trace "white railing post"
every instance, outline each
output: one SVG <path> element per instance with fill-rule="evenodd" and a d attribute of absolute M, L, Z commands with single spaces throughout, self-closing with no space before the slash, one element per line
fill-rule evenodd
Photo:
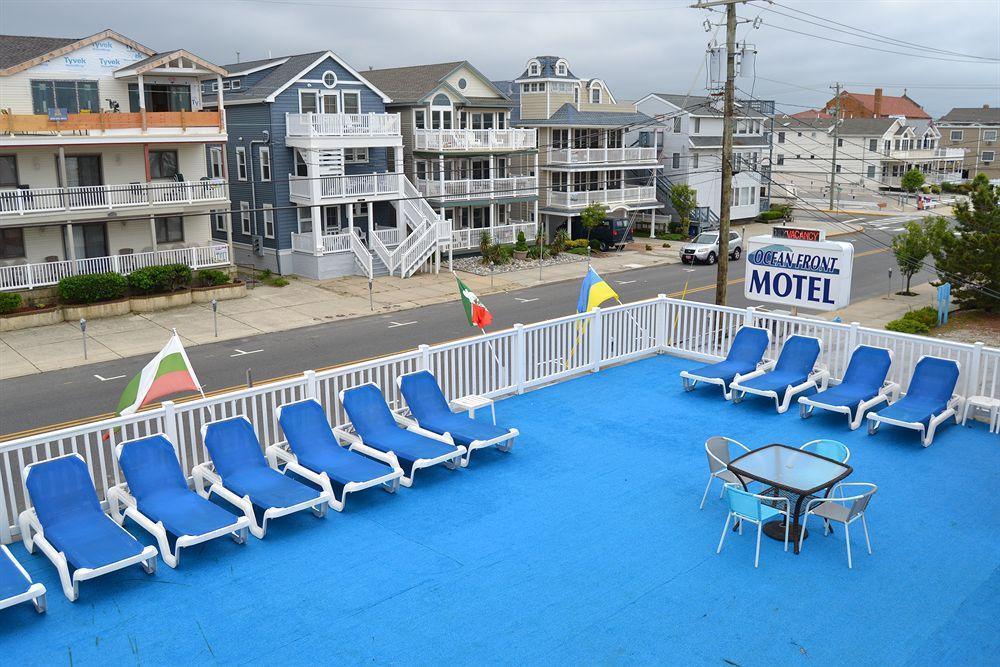
<path fill-rule="evenodd" d="M 178 440 L 178 434 L 176 410 L 174 402 L 169 401 L 163 401 L 161 405 L 164 411 L 163 416 L 163 435 L 174 444 L 175 449 L 180 449 L 182 445 Z"/>
<path fill-rule="evenodd" d="M 190 266 L 194 269 L 199 268 L 197 254 L 197 248 L 190 248 Z"/>
<path fill-rule="evenodd" d="M 35 287 L 34 280 L 34 272 L 33 267 L 30 263 L 26 265 L 26 276 L 28 285 L 28 289 L 32 289 Z"/>
<path fill-rule="evenodd" d="M 514 374 L 513 381 L 516 393 L 523 394 L 527 366 L 526 359 L 525 336 L 522 323 L 515 323 L 513 326 L 515 334 L 514 339 L 514 353 L 511 360 L 514 366 L 513 370 Z"/>
<path fill-rule="evenodd" d="M 589 319 L 590 333 L 591 337 L 590 342 L 590 348 L 592 372 L 599 372 L 601 363 L 603 337 L 602 326 L 602 310 L 599 306 L 594 308 Z"/>
<path fill-rule="evenodd" d="M 426 344 L 420 344 L 418 348 L 420 352 L 421 356 L 420 362 L 421 366 L 421 370 L 430 370 L 430 347 Z"/>
<path fill-rule="evenodd" d="M 308 370 L 303 373 L 305 380 L 305 398 L 317 399 L 317 382 L 315 370 Z"/>
<path fill-rule="evenodd" d="M 860 323 L 856 322 L 851 322 L 848 337 L 848 344 L 845 353 L 844 364 L 843 368 L 846 369 L 851 355 L 854 349 L 857 347 L 859 338 L 859 331 Z"/>
<path fill-rule="evenodd" d="M 751 306 L 747 306 L 744 317 L 744 326 L 753 326 L 754 322 L 755 314 L 755 307 Z"/>
<path fill-rule="evenodd" d="M 661 293 L 657 295 L 656 308 L 655 328 L 656 334 L 656 351 L 659 355 L 666 351 L 667 343 L 667 309 L 667 296 Z"/>
<path fill-rule="evenodd" d="M 112 255 L 111 258 L 112 262 L 112 266 L 115 273 L 122 273 L 120 267 L 120 255 Z"/>
<path fill-rule="evenodd" d="M 978 390 L 979 380 L 983 356 L 982 355 L 984 344 L 981 342 L 975 342 L 970 359 L 970 367 L 965 379 L 964 394 L 967 397 L 975 395 Z"/>

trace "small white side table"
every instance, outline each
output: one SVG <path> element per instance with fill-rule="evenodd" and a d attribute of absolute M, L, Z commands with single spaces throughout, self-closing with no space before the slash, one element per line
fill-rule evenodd
<path fill-rule="evenodd" d="M 491 410 L 493 424 L 496 425 L 495 403 L 493 399 L 479 395 L 470 395 L 451 400 L 451 405 L 468 411 L 471 418 L 475 418 L 475 411 L 480 408 L 489 407 Z"/>
<path fill-rule="evenodd" d="M 989 431 L 992 433 L 1000 433 L 1000 399 L 984 396 L 973 396 L 966 399 L 965 404 L 962 424 L 965 425 L 970 415 L 970 411 L 979 410 L 988 412 L 989 416 Z"/>

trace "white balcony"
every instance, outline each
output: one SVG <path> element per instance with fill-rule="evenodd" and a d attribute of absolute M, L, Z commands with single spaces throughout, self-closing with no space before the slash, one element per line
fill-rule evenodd
<path fill-rule="evenodd" d="M 937 148 L 935 149 L 890 150 L 888 157 L 893 160 L 908 160 L 912 161 L 925 160 L 933 160 L 950 159 L 955 160 L 964 158 L 964 150 L 960 148 Z"/>
<path fill-rule="evenodd" d="M 496 151 L 529 150 L 537 147 L 536 129 L 502 129 L 480 130 L 461 129 L 425 130 L 414 131 L 415 150 L 448 152 L 457 151 L 475 151 L 479 152 Z"/>
<path fill-rule="evenodd" d="M 611 148 L 554 149 L 550 149 L 548 155 L 548 164 L 570 165 L 623 164 L 649 163 L 654 166 L 657 161 L 656 148 L 650 147 L 623 147 Z"/>
<path fill-rule="evenodd" d="M 538 196 L 538 180 L 536 176 L 519 176 L 504 178 L 482 179 L 444 180 L 417 180 L 417 186 L 424 195 L 431 198 L 444 199 L 449 201 L 462 200 L 504 199 L 531 197 Z"/>
<path fill-rule="evenodd" d="M 549 193 L 549 205 L 568 209 L 583 208 L 595 203 L 605 204 L 610 206 L 643 204 L 652 202 L 656 200 L 655 186 L 629 186 L 627 187 L 603 190 L 575 191 L 553 191 Z"/>
<path fill-rule="evenodd" d="M 337 114 L 313 113 L 300 114 L 288 113 L 286 117 L 286 137 L 392 137 L 401 135 L 400 117 L 398 113 Z"/>
<path fill-rule="evenodd" d="M 454 229 L 451 233 L 451 242 L 453 250 L 471 249 L 478 248 L 483 232 L 489 232 L 494 243 L 507 244 L 516 243 L 518 232 L 524 232 L 526 239 L 529 244 L 536 239 L 537 231 L 537 224 L 533 222 L 518 221 L 512 220 L 509 224 L 496 225 L 492 227 Z"/>
<path fill-rule="evenodd" d="M 173 207 L 177 205 L 222 202 L 228 202 L 228 194 L 225 182 L 220 180 L 206 180 L 189 182 L 143 183 L 55 188 L 0 190 L 0 216 L 24 216 L 30 214 L 53 213 L 76 211 L 101 211 L 150 207 Z"/>
<path fill-rule="evenodd" d="M 313 204 L 335 203 L 348 201 L 355 202 L 360 198 L 372 199 L 396 197 L 401 196 L 403 175 L 395 173 L 379 173 L 375 174 L 306 177 L 289 174 L 290 199 L 296 203 Z"/>
<path fill-rule="evenodd" d="M 80 259 L 16 265 L 0 267 L 0 290 L 20 290 L 55 285 L 63 278 L 74 275 L 114 272 L 122 274 L 128 274 L 138 269 L 150 266 L 179 263 L 189 265 L 193 270 L 230 265 L 229 248 L 224 243 L 203 246 Z"/>

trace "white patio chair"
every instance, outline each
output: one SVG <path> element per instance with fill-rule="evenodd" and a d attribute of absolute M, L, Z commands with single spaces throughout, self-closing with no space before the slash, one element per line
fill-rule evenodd
<path fill-rule="evenodd" d="M 739 442 L 725 436 L 714 436 L 705 441 L 705 449 L 708 456 L 710 475 L 699 508 L 703 509 L 708 492 L 714 480 L 719 479 L 726 483 L 734 483 L 739 484 L 742 480 L 729 470 L 728 465 L 732 459 L 730 445 L 738 446 L 744 453 L 751 451 L 748 447 Z M 745 479 L 742 481 L 749 485 L 753 480 Z M 724 486 L 720 497 L 724 491 Z"/>
<path fill-rule="evenodd" d="M 877 489 L 877 485 L 860 482 L 844 482 L 836 485 L 828 498 L 812 498 L 806 505 L 799 538 L 799 550 L 801 551 L 802 542 L 809 516 L 814 514 L 824 519 L 824 535 L 829 534 L 829 522 L 833 521 L 844 525 L 845 538 L 849 568 L 852 568 L 852 558 L 849 525 L 860 518 L 863 527 L 868 553 L 873 553 L 865 517 L 865 512 L 871 497 Z M 859 490 L 866 489 L 862 493 L 851 496 L 843 496 L 843 490 L 848 487 Z"/>

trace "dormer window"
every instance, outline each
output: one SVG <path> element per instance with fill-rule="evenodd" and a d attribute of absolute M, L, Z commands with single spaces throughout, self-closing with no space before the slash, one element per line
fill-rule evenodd
<path fill-rule="evenodd" d="M 529 64 L 529 76 L 540 76 L 540 64 L 536 61 L 534 61 Z"/>
<path fill-rule="evenodd" d="M 591 88 L 590 95 L 590 100 L 592 104 L 601 104 L 602 98 L 602 89 L 598 86 L 594 86 L 596 87 Z"/>
<path fill-rule="evenodd" d="M 556 74 L 559 76 L 567 76 L 567 65 L 563 62 L 559 62 L 556 67 Z"/>

